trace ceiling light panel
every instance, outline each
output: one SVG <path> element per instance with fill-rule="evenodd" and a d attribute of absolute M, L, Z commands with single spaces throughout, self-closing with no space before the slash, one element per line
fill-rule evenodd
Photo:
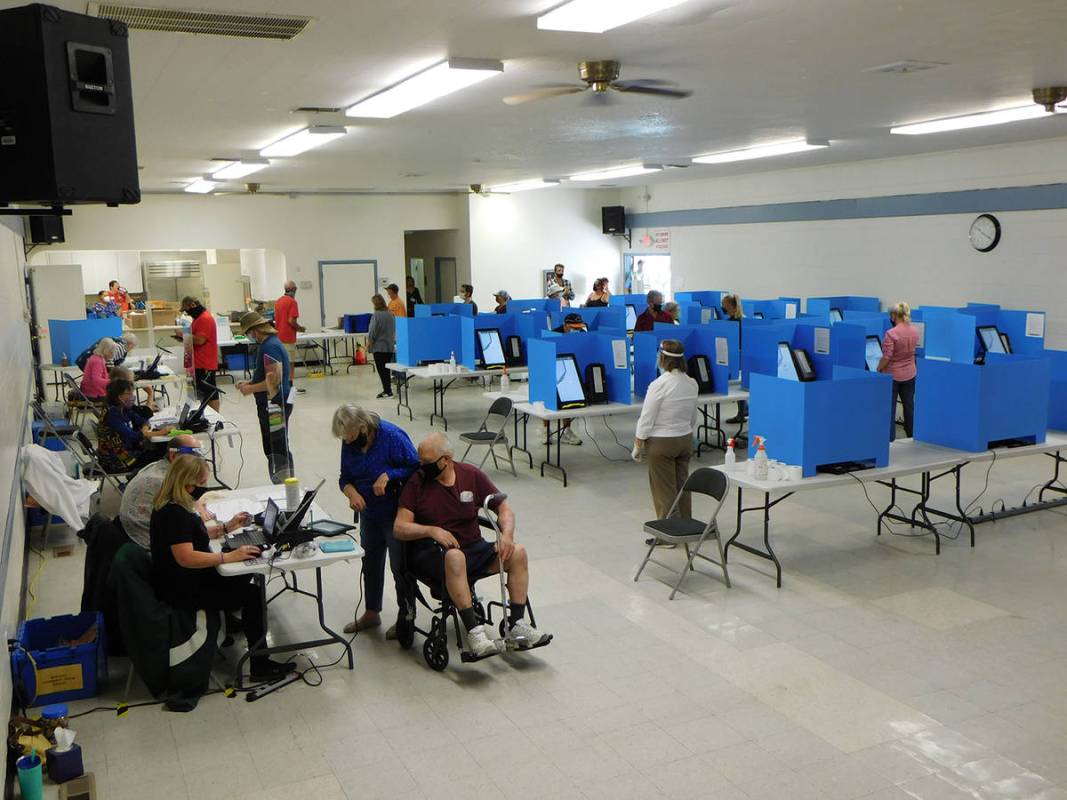
<path fill-rule="evenodd" d="M 207 179 L 197 179 L 183 188 L 185 192 L 204 194 L 212 193 L 218 185 L 215 181 Z"/>
<path fill-rule="evenodd" d="M 569 180 L 583 182 L 597 182 L 648 174 L 661 171 L 660 167 L 638 164 L 604 170 L 581 173 L 570 176 Z"/>
<path fill-rule="evenodd" d="M 283 157 L 294 156 L 323 145 L 346 134 L 346 129 L 342 126 L 313 126 L 301 130 L 280 139 L 260 150 L 260 157 Z"/>
<path fill-rule="evenodd" d="M 667 9 L 680 5 L 689 0 L 608 0 L 572 0 L 537 18 L 537 28 L 544 30 L 552 30 L 594 33 L 601 33 Z"/>
<path fill-rule="evenodd" d="M 900 135 L 920 135 L 968 129 L 1009 123 L 1050 116 L 1043 106 L 1035 104 L 1021 106 L 969 115 L 931 120 L 924 122 L 892 127 L 889 132 Z"/>
<path fill-rule="evenodd" d="M 521 181 L 505 184 L 497 185 L 489 187 L 490 191 L 495 192 L 512 193 L 558 186 L 561 181 L 555 180 L 532 179 L 530 180 Z"/>
<path fill-rule="evenodd" d="M 421 106 L 502 73 L 504 64 L 500 61 L 477 59 L 450 58 L 426 69 L 389 88 L 360 101 L 345 110 L 348 117 L 376 118 L 391 118 L 417 107 Z"/>
<path fill-rule="evenodd" d="M 246 159 L 232 162 L 218 169 L 211 173 L 211 177 L 217 180 L 236 180 L 242 178 L 259 171 L 269 166 L 271 161 L 265 159 Z"/>
<path fill-rule="evenodd" d="M 706 164 L 714 164 L 729 163 L 784 155 L 812 150 L 829 148 L 829 141 L 814 141 L 801 139 L 719 153 L 697 156 L 692 159 L 693 163 Z"/>

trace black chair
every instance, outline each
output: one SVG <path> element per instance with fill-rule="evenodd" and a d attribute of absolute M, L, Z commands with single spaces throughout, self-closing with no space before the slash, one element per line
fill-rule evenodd
<path fill-rule="evenodd" d="M 498 397 L 491 405 L 481 425 L 477 431 L 459 434 L 459 440 L 468 445 L 460 460 L 463 463 L 473 446 L 487 446 L 487 452 L 478 466 L 483 468 L 491 454 L 496 468 L 500 468 L 495 449 L 498 444 L 504 445 L 513 476 L 517 476 L 509 442 L 505 432 L 509 417 L 512 411 L 513 401 L 507 397 Z"/>
<path fill-rule="evenodd" d="M 137 470 L 123 469 L 111 469 L 103 460 L 99 452 L 93 445 L 88 436 L 83 431 L 79 430 L 74 433 L 74 438 L 81 449 L 69 448 L 79 465 L 83 477 L 89 480 L 100 479 L 100 491 L 102 495 L 105 483 L 110 483 L 121 494 L 129 480 L 135 475 Z"/>
<path fill-rule="evenodd" d="M 718 469 L 705 467 L 690 474 L 665 518 L 646 522 L 643 529 L 653 537 L 646 556 L 633 578 L 636 583 L 644 568 L 650 561 L 678 575 L 669 598 L 673 599 L 685 577 L 691 571 L 695 572 L 694 561 L 699 558 L 721 567 L 726 586 L 731 586 L 726 563 L 722 538 L 716 521 L 717 515 L 729 492 L 730 484 L 728 476 Z M 685 492 L 710 496 L 715 502 L 710 519 L 706 522 L 677 516 L 678 503 Z M 651 556 L 659 543 L 682 544 L 688 559 L 680 572 Z M 701 548 L 708 538 L 714 538 L 718 546 L 720 560 L 716 561 L 700 553 Z"/>

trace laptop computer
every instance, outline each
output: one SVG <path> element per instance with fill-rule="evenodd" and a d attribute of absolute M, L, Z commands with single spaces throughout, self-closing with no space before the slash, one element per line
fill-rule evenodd
<path fill-rule="evenodd" d="M 134 376 L 136 380 L 141 380 L 155 378 L 160 376 L 158 369 L 163 354 L 159 353 L 151 363 L 141 369 L 134 371 Z"/>
<path fill-rule="evenodd" d="M 277 533 L 280 510 L 276 502 L 270 497 L 263 513 L 261 522 L 256 526 L 228 537 L 224 540 L 222 548 L 225 553 L 245 546 L 254 546 L 265 548 L 274 544 Z"/>
<path fill-rule="evenodd" d="M 223 544 L 223 551 L 228 552 L 246 545 L 265 548 L 277 545 L 287 545 L 294 546 L 299 543 L 314 538 L 314 534 L 309 534 L 301 531 L 301 524 L 326 479 L 322 479 L 315 488 L 306 492 L 296 510 L 287 514 L 282 513 L 273 498 L 268 499 L 266 508 L 263 513 L 262 523 L 250 530 L 245 530 L 228 537 Z"/>

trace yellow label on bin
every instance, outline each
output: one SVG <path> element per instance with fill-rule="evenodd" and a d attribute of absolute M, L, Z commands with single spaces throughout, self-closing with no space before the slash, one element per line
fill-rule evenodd
<path fill-rule="evenodd" d="M 78 664 L 72 664 L 37 670 L 36 674 L 37 694 L 43 695 L 61 692 L 80 690 L 84 687 L 82 665 Z"/>

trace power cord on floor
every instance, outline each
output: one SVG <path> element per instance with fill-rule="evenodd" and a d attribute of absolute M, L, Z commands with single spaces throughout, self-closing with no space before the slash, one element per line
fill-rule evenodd
<path fill-rule="evenodd" d="M 590 431 L 588 422 L 584 417 L 581 420 L 588 439 L 593 443 L 601 457 L 610 462 L 617 463 L 629 463 L 632 459 L 628 457 L 624 459 L 611 457 L 604 453 L 597 440 Z M 623 447 L 618 441 L 616 437 L 616 444 Z"/>

